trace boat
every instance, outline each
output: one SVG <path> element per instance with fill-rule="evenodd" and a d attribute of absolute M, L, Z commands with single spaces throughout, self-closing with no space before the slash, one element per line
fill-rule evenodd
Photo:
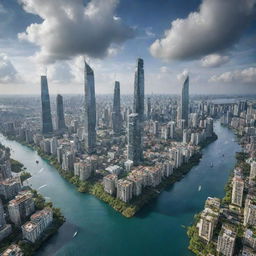
<path fill-rule="evenodd" d="M 213 166 L 213 162 L 211 162 L 211 169 Z"/>
<path fill-rule="evenodd" d="M 222 156 L 224 157 L 224 153 Z"/>
<path fill-rule="evenodd" d="M 199 191 L 201 191 L 201 187 L 202 189 L 201 185 L 199 185 L 198 190 Z"/>
<path fill-rule="evenodd" d="M 37 159 L 36 161 L 37 165 L 39 162 Z"/>
<path fill-rule="evenodd" d="M 73 235 L 73 239 L 77 234 L 78 232 L 76 231 Z"/>

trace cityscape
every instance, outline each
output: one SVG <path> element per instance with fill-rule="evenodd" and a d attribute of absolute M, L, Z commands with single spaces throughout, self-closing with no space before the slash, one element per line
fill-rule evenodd
<path fill-rule="evenodd" d="M 256 0 L 196 0 L 187 5 L 185 1 L 152 1 L 139 0 L 135 3 L 125 0 L 52 0 L 11 0 L 0 2 L 0 50 L 0 256 L 93 255 L 103 256 L 107 255 L 238 256 L 256 256 L 256 71 L 255 24 Z M 148 20 L 145 11 L 152 12 L 158 12 Z M 167 30 L 165 22 L 172 17 L 171 27 Z M 158 32 L 165 24 L 165 32 Z M 157 19 L 159 24 L 149 25 Z M 136 17 L 142 10 L 141 19 Z M 147 26 L 140 20 L 147 20 Z"/>

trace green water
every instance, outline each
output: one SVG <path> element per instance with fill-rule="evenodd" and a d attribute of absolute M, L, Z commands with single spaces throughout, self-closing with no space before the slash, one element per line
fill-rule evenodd
<path fill-rule="evenodd" d="M 224 193 L 224 186 L 228 178 L 229 172 L 235 165 L 235 152 L 240 150 L 240 146 L 234 141 L 235 137 L 231 131 L 221 126 L 219 122 L 215 122 L 215 131 L 219 138 L 203 150 L 203 156 L 199 165 L 195 167 L 180 181 L 171 186 L 160 194 L 158 198 L 154 200 L 132 219 L 126 219 L 116 212 L 112 208 L 90 195 L 80 193 L 60 176 L 56 170 L 43 160 L 32 150 L 13 141 L 8 140 L 0 134 L 0 142 L 12 149 L 11 154 L 13 158 L 23 163 L 33 175 L 29 182 L 37 190 L 40 186 L 47 185 L 39 189 L 40 193 L 51 200 L 56 207 L 60 207 L 67 220 L 58 233 L 46 242 L 37 255 L 66 255 L 97 256 L 102 255 L 120 256 L 137 255 L 186 256 L 193 255 L 187 250 L 188 240 L 184 226 L 192 224 L 194 214 L 199 212 L 203 208 L 204 202 L 208 196 L 222 197 Z M 77 235 L 73 238 L 74 231 L 78 231 Z M 214 165 L 212 169 L 210 166 L 212 161 Z M 36 164 L 35 160 L 39 160 L 39 164 Z M 198 191 L 200 184 L 202 189 Z"/>

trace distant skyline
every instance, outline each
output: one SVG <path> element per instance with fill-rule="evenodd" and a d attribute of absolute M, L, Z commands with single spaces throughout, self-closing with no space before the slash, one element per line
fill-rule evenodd
<path fill-rule="evenodd" d="M 180 94 L 185 77 L 189 72 L 190 80 L 190 94 L 256 94 L 256 0 L 154 0 L 90 0 L 0 0 L 0 94 L 40 94 L 40 76 L 47 74 L 50 94 L 62 93 L 83 94 L 84 87 L 83 72 L 83 62 L 84 56 L 94 71 L 96 94 L 113 94 L 115 80 L 120 81 L 120 94 L 133 94 L 134 73 L 138 56 L 144 60 L 145 80 L 145 94 Z"/>

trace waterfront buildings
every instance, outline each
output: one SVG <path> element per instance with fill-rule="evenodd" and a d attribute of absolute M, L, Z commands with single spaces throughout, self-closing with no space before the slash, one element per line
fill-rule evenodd
<path fill-rule="evenodd" d="M 183 84 L 182 90 L 181 101 L 181 120 L 182 118 L 185 122 L 185 127 L 189 126 L 188 125 L 189 106 L 189 76 L 187 76 Z"/>
<path fill-rule="evenodd" d="M 52 222 L 53 220 L 53 213 L 51 208 L 47 208 L 47 207 L 42 210 L 35 213 L 30 217 L 30 221 L 26 222 L 21 228 L 22 228 L 22 231 L 23 239 L 25 239 L 33 243 L 34 243 L 39 239 L 41 235 Z"/>
<path fill-rule="evenodd" d="M 227 256 L 233 256 L 235 245 L 236 236 L 236 232 L 231 227 L 224 225 L 223 225 L 220 233 L 218 237 L 217 247 L 217 251 L 222 255 Z"/>
<path fill-rule="evenodd" d="M 22 251 L 22 250 L 19 245 L 15 244 L 10 245 L 5 251 L 4 249 L 4 252 L 0 255 L 3 256 L 22 256 L 24 255 Z"/>
<path fill-rule="evenodd" d="M 117 81 L 115 81 L 114 94 L 113 107 L 112 118 L 112 122 L 113 130 L 115 134 L 120 134 L 122 126 L 122 120 L 120 104 L 120 83 Z"/>
<path fill-rule="evenodd" d="M 10 235 L 12 231 L 11 225 L 6 223 L 5 214 L 3 206 L 1 199 L 0 200 L 0 241 L 1 241 L 6 237 Z"/>
<path fill-rule="evenodd" d="M 129 202 L 132 198 L 133 196 L 133 183 L 131 181 L 124 179 L 119 179 L 117 182 L 117 198 L 125 202 Z"/>
<path fill-rule="evenodd" d="M 34 201 L 32 198 L 32 193 L 29 191 L 22 191 L 14 198 L 16 199 L 11 200 L 8 205 L 8 209 L 10 220 L 17 226 L 19 226 L 25 218 L 31 215 L 35 210 L 35 206 Z"/>
<path fill-rule="evenodd" d="M 53 129 L 51 111 L 50 100 L 49 95 L 47 77 L 45 76 L 41 76 L 41 95 L 42 113 L 42 133 L 44 134 L 48 134 L 53 132 Z"/>
<path fill-rule="evenodd" d="M 247 226 L 249 225 L 252 226 L 256 225 L 256 204 L 255 199 L 251 198 L 248 196 L 246 199 L 245 203 L 244 212 L 244 225 Z"/>
<path fill-rule="evenodd" d="M 242 206 L 243 199 L 244 183 L 243 179 L 239 176 L 234 176 L 233 180 L 232 197 L 232 204 L 236 205 L 240 207 Z"/>
<path fill-rule="evenodd" d="M 88 154 L 93 154 L 96 150 L 96 107 L 95 92 L 94 77 L 94 73 L 91 67 L 85 62 L 84 77 L 84 86 L 85 98 L 84 102 L 85 120 L 84 126 L 85 124 L 85 132 L 84 136 L 85 142 L 85 149 Z"/>
<path fill-rule="evenodd" d="M 64 114 L 63 98 L 59 93 L 56 98 L 56 130 L 59 131 L 64 131 L 66 128 Z"/>
<path fill-rule="evenodd" d="M 116 191 L 116 183 L 118 179 L 118 175 L 114 174 L 110 174 L 106 175 L 103 179 L 103 183 L 105 192 L 109 193 L 111 195 L 115 195 Z"/>
<path fill-rule="evenodd" d="M 198 224 L 197 224 L 199 231 L 199 236 L 209 242 L 212 240 L 214 228 L 215 228 L 218 222 L 220 206 L 220 201 L 218 198 L 214 198 L 208 197 L 205 204 L 205 208 L 203 211 L 200 215 L 200 220 Z"/>
<path fill-rule="evenodd" d="M 3 198 L 3 199 L 8 200 L 13 199 L 21 190 L 21 182 L 19 176 L 15 176 L 17 177 L 13 177 L 3 180 L 4 181 L 0 181 L 0 196 L 4 197 Z"/>

